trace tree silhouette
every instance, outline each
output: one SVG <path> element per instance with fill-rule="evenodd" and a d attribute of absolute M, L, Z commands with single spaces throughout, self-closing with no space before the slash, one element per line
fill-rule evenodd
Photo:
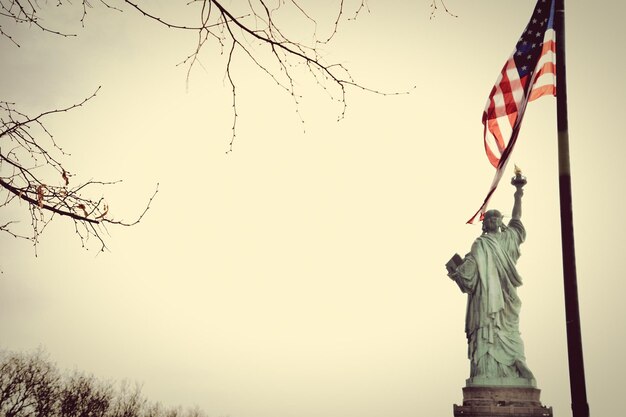
<path fill-rule="evenodd" d="M 183 410 L 181 407 L 165 407 L 157 402 L 152 402 L 143 396 L 140 385 L 122 381 L 117 390 L 112 382 L 104 382 L 91 375 L 76 371 L 70 374 L 60 371 L 41 349 L 31 353 L 20 353 L 0 351 L 0 414 L 4 417 L 206 417 L 205 413 L 196 407 Z"/>

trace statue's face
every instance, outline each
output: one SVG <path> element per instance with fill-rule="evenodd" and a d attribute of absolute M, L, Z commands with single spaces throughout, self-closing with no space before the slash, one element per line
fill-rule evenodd
<path fill-rule="evenodd" d="M 501 223 L 501 219 L 499 216 L 495 215 L 490 215 L 492 216 L 486 216 L 483 220 L 483 230 L 488 233 L 498 232 Z"/>

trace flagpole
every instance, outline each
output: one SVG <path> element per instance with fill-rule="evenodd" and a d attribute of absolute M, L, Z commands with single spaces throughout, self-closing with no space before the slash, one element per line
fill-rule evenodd
<path fill-rule="evenodd" d="M 566 323 L 570 383 L 573 417 L 589 417 L 589 406 L 587 402 L 582 346 L 575 257 L 572 205 L 567 108 L 565 46 L 564 13 L 564 0 L 556 0 L 555 21 L 556 44 L 557 104 L 557 120 L 559 164 L 559 178 L 561 225 Z"/>

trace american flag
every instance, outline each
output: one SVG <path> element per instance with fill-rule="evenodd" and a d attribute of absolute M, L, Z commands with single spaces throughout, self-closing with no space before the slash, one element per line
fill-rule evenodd
<path fill-rule="evenodd" d="M 482 119 L 484 127 L 484 146 L 489 161 L 497 170 L 488 194 L 480 208 L 467 223 L 472 223 L 479 214 L 482 219 L 488 203 L 502 176 L 516 142 L 525 110 L 528 102 L 547 94 L 556 95 L 556 38 L 554 28 L 554 20 L 555 0 L 538 0 L 530 20 L 510 57 L 503 67 L 489 95 Z"/>

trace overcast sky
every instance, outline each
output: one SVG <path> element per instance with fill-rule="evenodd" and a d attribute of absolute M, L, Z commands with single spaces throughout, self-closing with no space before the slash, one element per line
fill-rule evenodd
<path fill-rule="evenodd" d="M 356 21 L 343 20 L 335 40 L 322 48 L 328 61 L 344 63 L 361 84 L 384 92 L 410 91 L 410 95 L 384 96 L 348 89 L 346 119 L 336 122 L 342 108 L 307 78 L 298 79 L 301 121 L 291 98 L 242 54 L 234 55 L 233 72 L 238 88 L 238 134 L 232 153 L 228 153 L 232 120 L 230 88 L 224 78 L 224 57 L 213 43 L 206 46 L 186 85 L 186 66 L 175 66 L 195 48 L 195 36 L 166 29 L 129 9 L 120 14 L 96 4 L 80 27 L 80 8 L 51 20 L 79 34 L 77 38 L 59 38 L 34 29 L 18 31 L 21 48 L 1 39 L 0 96 L 30 114 L 78 102 L 102 85 L 97 97 L 82 108 L 49 118 L 48 126 L 69 156 L 62 158 L 74 181 L 123 179 L 122 183 L 103 191 L 114 219 L 137 217 L 159 182 L 159 192 L 143 222 L 131 228 L 109 228 L 108 252 L 98 254 L 97 241 L 82 249 L 71 224 L 59 218 L 45 231 L 35 255 L 31 244 L 0 235 L 0 348 L 23 351 L 44 347 L 61 368 L 82 370 L 104 379 L 139 381 L 147 398 L 169 405 L 198 406 L 212 416 L 253 417 L 369 417 L 450 416 L 469 374 L 464 326 L 466 296 L 447 278 L 444 263 L 456 252 L 467 253 L 481 226 L 464 224 L 481 204 L 494 172 L 483 151 L 481 117 L 487 95 L 533 11 L 534 0 L 446 1 L 457 19 L 440 12 L 430 21 L 429 0 L 385 2 L 373 0 Z M 566 7 L 569 112 L 575 230 L 582 327 L 589 403 L 594 416 L 617 415 L 625 371 L 626 325 L 622 302 L 626 287 L 622 264 L 625 249 L 623 99 L 626 89 L 623 73 L 624 17 L 626 6 L 617 1 L 590 2 L 571 0 Z M 559 223 L 555 98 L 544 97 L 529 105 L 513 160 L 528 178 L 522 218 L 529 232 L 518 267 L 523 278 L 521 328 L 528 363 L 542 391 L 542 401 L 561 417 L 570 415 Z M 302 2 L 318 19 L 321 34 L 333 25 L 338 1 Z M 513 176 L 512 164 L 490 205 L 510 214 L 514 190 L 506 178 Z M 18 205 L 2 214 L 29 223 Z M 285 18 L 304 32 L 309 21 L 297 23 L 295 14 Z M 348 1 L 345 9 L 354 11 L 358 3 Z"/>

